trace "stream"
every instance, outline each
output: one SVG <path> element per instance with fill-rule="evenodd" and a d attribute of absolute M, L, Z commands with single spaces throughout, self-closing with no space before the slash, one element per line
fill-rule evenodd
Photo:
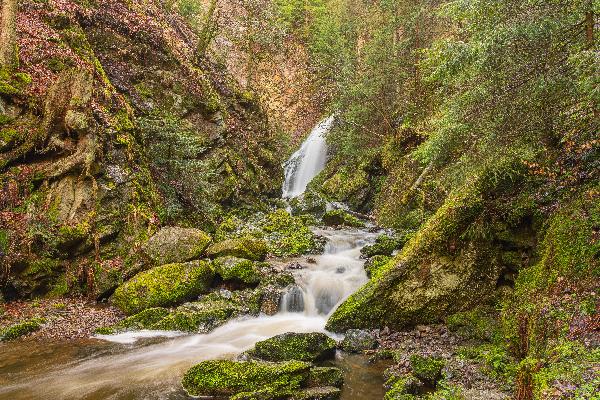
<path fill-rule="evenodd" d="M 361 248 L 373 242 L 378 234 L 360 229 L 336 229 L 314 228 L 316 234 L 324 236 L 327 240 L 323 254 L 307 257 L 269 260 L 276 264 L 300 263 L 305 268 L 294 271 L 297 286 L 293 287 L 283 296 L 279 313 L 273 316 L 245 317 L 231 321 L 207 334 L 184 335 L 176 332 L 155 332 L 149 331 L 131 332 L 109 336 L 99 336 L 77 341 L 42 342 L 31 340 L 0 344 L 0 399 L 22 400 L 41 399 L 190 399 L 181 387 L 180 380 L 186 370 L 200 361 L 218 358 L 234 358 L 257 342 L 285 332 L 324 332 L 327 318 L 341 302 L 368 281 L 360 255 Z M 327 150 L 323 135 L 331 125 L 334 118 L 329 118 L 318 125 L 299 151 L 287 164 L 284 194 L 292 196 L 303 192 L 311 179 L 323 169 Z M 341 398 L 345 400 L 372 399 L 383 399 L 382 364 L 369 364 L 363 356 L 338 353 L 333 363 L 345 371 L 345 383 Z"/>

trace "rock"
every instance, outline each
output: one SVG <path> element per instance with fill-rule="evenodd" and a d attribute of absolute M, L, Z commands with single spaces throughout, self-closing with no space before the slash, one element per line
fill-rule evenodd
<path fill-rule="evenodd" d="M 157 265 L 161 265 L 175 263 L 180 263 L 200 258 L 208 246 L 211 240 L 210 236 L 201 230 L 190 228 L 166 227 L 161 229 L 158 233 L 151 237 L 142 249 Z"/>
<path fill-rule="evenodd" d="M 190 396 L 232 396 L 246 392 L 250 393 L 263 391 L 292 393 L 301 389 L 307 383 L 311 364 L 299 361 L 290 361 L 282 363 L 271 363 L 250 361 L 210 360 L 196 365 L 187 371 L 182 380 L 183 387 Z M 237 398 L 258 398 L 260 397 L 242 397 Z"/>
<path fill-rule="evenodd" d="M 322 333 L 285 333 L 257 343 L 253 349 L 247 352 L 253 357 L 267 361 L 285 361 L 294 360 L 315 362 L 333 358 L 335 354 L 336 344 L 334 340 Z"/>
<path fill-rule="evenodd" d="M 368 277 L 371 278 L 376 275 L 378 271 L 392 260 L 392 258 L 388 256 L 382 255 L 376 255 L 365 262 L 364 267 Z"/>
<path fill-rule="evenodd" d="M 179 307 L 155 324 L 151 326 L 151 329 L 160 330 L 176 331 L 198 333 L 207 333 L 222 325 L 231 319 L 241 314 L 242 310 L 235 302 L 215 296 L 206 296 L 201 301 L 195 302 L 187 303 Z"/>
<path fill-rule="evenodd" d="M 410 363 L 414 376 L 418 378 L 420 381 L 429 386 L 434 386 L 442 376 L 442 370 L 445 364 L 444 360 L 429 357 L 425 357 L 415 354 L 410 357 Z"/>
<path fill-rule="evenodd" d="M 267 315 L 274 315 L 279 312 L 282 295 L 282 288 L 278 286 L 272 285 L 267 285 L 262 288 L 262 295 L 261 312 Z"/>
<path fill-rule="evenodd" d="M 111 299 L 114 304 L 127 314 L 133 314 L 152 307 L 168 307 L 194 298 L 208 291 L 215 275 L 208 262 L 202 261 L 193 261 L 188 263 L 163 265 L 138 274 L 124 284 L 117 288 Z"/>
<path fill-rule="evenodd" d="M 302 270 L 307 268 L 298 262 L 292 262 L 292 263 L 287 264 L 285 268 L 289 270 Z"/>
<path fill-rule="evenodd" d="M 261 278 L 261 274 L 253 261 L 234 257 L 226 256 L 228 257 L 220 257 L 212 261 L 212 267 L 216 274 L 220 276 L 223 280 L 228 281 L 232 280 L 248 284 L 256 284 L 260 282 Z"/>
<path fill-rule="evenodd" d="M 264 240 L 247 237 L 230 239 L 214 244 L 208 248 L 207 253 L 210 258 L 215 259 L 221 257 L 229 256 L 241 258 L 254 261 L 263 261 L 266 257 L 268 250 L 267 244 Z"/>
<path fill-rule="evenodd" d="M 407 400 L 418 398 L 415 396 L 423 385 L 417 378 L 410 374 L 406 374 L 401 376 L 394 376 L 387 380 L 385 385 L 388 389 L 384 398 L 386 400 Z"/>
<path fill-rule="evenodd" d="M 341 394 L 341 390 L 336 387 L 324 386 L 326 387 L 319 387 L 306 389 L 298 393 L 294 394 L 289 398 L 292 400 L 335 400 L 340 398 Z"/>
<path fill-rule="evenodd" d="M 327 211 L 323 216 L 322 219 L 324 225 L 329 226 L 340 226 L 359 227 L 363 227 L 364 223 L 357 218 L 351 215 L 343 210 L 338 209 L 336 210 Z"/>
<path fill-rule="evenodd" d="M 370 350 L 375 349 L 378 345 L 377 339 L 371 332 L 364 330 L 351 329 L 347 331 L 345 336 L 340 345 L 341 349 L 347 352 L 355 353 L 359 353 L 365 350 Z"/>

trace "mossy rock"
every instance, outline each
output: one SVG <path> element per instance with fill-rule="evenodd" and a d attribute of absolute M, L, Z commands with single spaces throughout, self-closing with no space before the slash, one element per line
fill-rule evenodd
<path fill-rule="evenodd" d="M 360 227 L 364 227 L 365 225 L 362 221 L 343 210 L 337 209 L 339 210 L 334 210 L 328 211 L 323 215 L 322 220 L 324 225 L 333 227 L 337 226 Z"/>
<path fill-rule="evenodd" d="M 380 235 L 376 240 L 376 242 L 372 245 L 367 245 L 361 249 L 361 253 L 364 257 L 369 258 L 380 255 L 387 256 L 391 256 L 394 251 L 400 246 L 401 242 L 399 239 L 386 235 Z"/>
<path fill-rule="evenodd" d="M 467 338 L 487 341 L 491 341 L 495 336 L 499 335 L 499 325 L 496 317 L 489 311 L 484 311 L 481 307 L 473 310 L 454 314 L 446 318 L 446 325 L 451 331 L 456 332 L 462 336 Z"/>
<path fill-rule="evenodd" d="M 295 217 L 291 215 L 285 210 L 279 209 L 267 215 L 259 224 L 261 232 L 268 243 L 270 252 L 274 255 L 279 257 L 292 256 L 297 256 L 312 253 L 320 253 L 324 247 L 324 243 L 309 229 L 305 220 L 301 217 Z"/>
<path fill-rule="evenodd" d="M 377 275 L 379 271 L 383 269 L 393 258 L 388 256 L 382 255 L 376 255 L 365 262 L 364 267 L 368 277 L 371 278 Z"/>
<path fill-rule="evenodd" d="M 200 333 L 207 333 L 220 326 L 241 313 L 240 308 L 232 301 L 225 299 L 219 299 L 209 298 L 197 302 L 187 303 L 181 306 L 152 326 L 152 329 Z"/>
<path fill-rule="evenodd" d="M 147 271 L 138 274 L 117 289 L 111 298 L 112 302 L 124 312 L 131 315 L 152 307 L 168 307 L 194 298 L 208 291 L 213 280 L 214 273 L 209 263 L 204 261 L 193 261 L 188 263 L 176 264 L 170 264 L 153 268 Z"/>
<path fill-rule="evenodd" d="M 27 335 L 40 329 L 45 320 L 40 318 L 34 318 L 10 326 L 1 330 L 0 331 L 0 341 L 7 341 L 16 339 L 23 336 Z"/>
<path fill-rule="evenodd" d="M 294 360 L 315 362 L 332 358 L 335 356 L 336 342 L 323 333 L 285 333 L 257 343 L 253 349 L 248 352 L 249 355 L 267 361 L 283 361 Z"/>
<path fill-rule="evenodd" d="M 290 204 L 292 215 L 298 215 L 309 214 L 321 218 L 326 211 L 327 207 L 327 202 L 319 193 L 309 188 L 305 193 L 290 200 Z"/>
<path fill-rule="evenodd" d="M 262 261 L 265 259 L 268 252 L 268 248 L 267 244 L 264 240 L 247 237 L 243 237 L 241 238 L 229 239 L 212 245 L 208 248 L 207 253 L 210 258 L 214 259 L 228 256 L 241 258 L 254 261 Z"/>
<path fill-rule="evenodd" d="M 340 398 L 341 394 L 341 389 L 336 387 L 330 386 L 323 386 L 321 387 L 317 387 L 305 389 L 299 392 L 295 393 L 290 396 L 290 400 L 336 400 Z"/>
<path fill-rule="evenodd" d="M 143 247 L 144 252 L 158 265 L 184 262 L 201 258 L 211 241 L 211 237 L 201 230 L 192 228 L 164 227 L 157 234 L 153 235 Z"/>
<path fill-rule="evenodd" d="M 433 386 L 442 378 L 442 370 L 446 364 L 443 360 L 429 357 L 425 357 L 415 354 L 410 357 L 410 363 L 414 376 L 426 385 Z"/>
<path fill-rule="evenodd" d="M 332 367 L 315 367 L 311 369 L 309 377 L 309 386 L 314 387 L 334 387 L 341 388 L 343 384 L 343 375 L 342 371 L 338 368 Z"/>
<path fill-rule="evenodd" d="M 291 361 L 280 363 L 272 363 L 252 361 L 210 360 L 196 365 L 187 371 L 182 380 L 182 385 L 190 396 L 233 396 L 237 394 L 247 392 L 251 393 L 267 389 L 274 393 L 278 392 L 291 393 L 299 390 L 307 383 L 311 364 L 299 361 Z"/>
<path fill-rule="evenodd" d="M 255 262 L 240 258 L 227 256 L 229 257 L 220 257 L 212 261 L 212 266 L 216 274 L 226 281 L 237 281 L 249 284 L 258 284 L 261 280 L 261 275 Z"/>

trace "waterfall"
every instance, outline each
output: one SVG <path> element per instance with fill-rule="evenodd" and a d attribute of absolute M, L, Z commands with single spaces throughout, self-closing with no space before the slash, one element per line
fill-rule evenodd
<path fill-rule="evenodd" d="M 285 164 L 285 180 L 283 188 L 283 198 L 289 198 L 296 197 L 304 193 L 308 184 L 324 169 L 327 159 L 327 145 L 325 136 L 332 127 L 335 117 L 336 116 L 332 115 L 318 124 L 312 131 L 299 150 L 295 152 Z"/>

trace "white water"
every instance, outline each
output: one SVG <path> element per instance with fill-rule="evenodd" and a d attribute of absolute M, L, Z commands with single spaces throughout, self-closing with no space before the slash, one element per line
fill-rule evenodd
<path fill-rule="evenodd" d="M 69 363 L 51 362 L 45 368 L 27 369 L 10 376 L 6 381 L 0 380 L 0 399 L 20 400 L 49 398 L 98 400 L 103 399 L 186 399 L 179 382 L 186 370 L 202 360 L 233 357 L 250 348 L 258 341 L 286 332 L 325 332 L 325 325 L 328 317 L 338 304 L 367 281 L 360 255 L 360 249 L 365 245 L 374 241 L 375 234 L 360 230 L 319 230 L 315 231 L 329 239 L 324 254 L 313 257 L 316 263 L 312 264 L 305 258 L 295 259 L 307 269 L 295 271 L 305 307 L 302 312 L 286 312 L 286 301 L 282 301 L 282 312 L 274 316 L 248 317 L 231 321 L 208 334 L 161 338 L 148 343 L 146 339 L 133 344 L 139 338 L 152 336 L 152 332 L 132 332 L 109 337 L 115 343 L 103 345 L 110 349 L 83 357 L 79 356 Z"/>
<path fill-rule="evenodd" d="M 359 249 L 375 240 L 376 234 L 362 230 L 348 229 L 344 230 L 317 230 L 316 233 L 328 238 L 324 254 L 313 257 L 312 262 L 305 258 L 295 259 L 306 268 L 294 272 L 297 286 L 283 296 L 280 313 L 274 316 L 248 317 L 231 321 L 207 334 L 182 336 L 178 333 L 144 331 L 97 337 L 111 342 L 100 342 L 104 347 L 88 349 L 89 344 L 80 349 L 72 350 L 76 355 L 69 354 L 68 362 L 60 361 L 59 351 L 65 352 L 65 346 L 44 351 L 59 361 L 49 358 L 47 364 L 33 368 L 21 368 L 8 365 L 13 372 L 5 378 L 0 376 L 0 399 L 20 400 L 49 398 L 68 399 L 186 399 L 179 382 L 185 371 L 197 362 L 210 359 L 233 357 L 252 347 L 257 342 L 282 333 L 291 332 L 324 332 L 327 319 L 339 304 L 367 281 Z M 301 194 L 310 180 L 323 168 L 327 151 L 323 136 L 333 122 L 332 116 L 316 128 L 296 155 L 298 169 L 286 171 L 286 195 Z M 0 370 L 4 367 L 0 358 Z"/>
<path fill-rule="evenodd" d="M 290 198 L 296 197 L 304 193 L 308 184 L 324 169 L 327 159 L 327 152 L 328 150 L 325 136 L 332 127 L 335 117 L 332 115 L 317 125 L 297 152 L 294 153 L 285 165 L 285 182 L 283 188 L 283 198 Z"/>

